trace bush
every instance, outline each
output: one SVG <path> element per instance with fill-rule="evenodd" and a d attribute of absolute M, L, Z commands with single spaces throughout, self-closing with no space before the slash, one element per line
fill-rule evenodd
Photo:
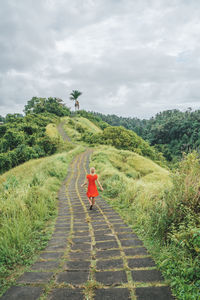
<path fill-rule="evenodd" d="M 109 126 L 104 129 L 102 133 L 96 133 L 86 132 L 82 134 L 81 139 L 82 140 L 90 144 L 98 144 L 111 145 L 118 149 L 129 150 L 144 156 L 147 156 L 161 165 L 165 165 L 165 160 L 162 155 L 162 154 L 158 152 L 155 148 L 151 146 L 141 138 L 135 133 L 133 131 L 125 129 L 125 128 L 120 126 L 120 127 Z"/>
<path fill-rule="evenodd" d="M 85 131 L 85 129 L 83 128 L 84 127 L 79 124 L 76 125 L 76 130 L 80 133 L 84 133 Z"/>
<path fill-rule="evenodd" d="M 12 166 L 12 162 L 8 154 L 6 153 L 0 153 L 0 174 L 1 174 L 6 171 L 10 169 Z"/>
<path fill-rule="evenodd" d="M 7 129 L 6 125 L 0 125 L 0 137 L 1 139 L 4 135 Z"/>
<path fill-rule="evenodd" d="M 44 137 L 38 139 L 37 142 L 38 146 L 44 151 L 46 155 L 50 155 L 55 153 L 57 149 L 57 140 L 55 139 L 49 138 L 49 137 L 45 135 Z"/>
<path fill-rule="evenodd" d="M 6 151 L 11 150 L 15 148 L 19 145 L 23 143 L 25 138 L 25 136 L 23 132 L 18 132 L 17 130 L 13 129 L 8 129 L 5 134 L 4 136 L 4 140 L 5 138 L 7 144 L 6 145 L 6 149 L 7 147 Z"/>
<path fill-rule="evenodd" d="M 24 163 L 25 162 L 31 159 L 36 158 L 37 158 L 37 154 L 32 147 L 30 147 L 24 144 L 23 144 L 19 146 L 15 149 L 15 151 L 16 155 L 18 164 Z"/>

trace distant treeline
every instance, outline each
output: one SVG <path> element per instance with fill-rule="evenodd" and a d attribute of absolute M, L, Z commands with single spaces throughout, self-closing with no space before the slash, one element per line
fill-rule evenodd
<path fill-rule="evenodd" d="M 192 111 L 189 109 L 183 113 L 179 110 L 169 110 L 158 113 L 156 116 L 148 120 L 144 119 L 119 117 L 115 115 L 106 115 L 98 113 L 92 113 L 96 116 L 100 118 L 104 121 L 113 126 L 123 126 L 128 129 L 132 130 L 144 139 L 149 141 L 150 145 L 155 146 L 158 150 L 162 152 L 168 161 L 175 160 L 181 156 L 183 152 L 187 153 L 193 150 L 198 150 L 200 146 L 200 110 Z"/>

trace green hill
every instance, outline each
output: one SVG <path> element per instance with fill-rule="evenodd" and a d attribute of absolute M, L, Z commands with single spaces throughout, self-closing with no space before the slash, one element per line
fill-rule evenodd
<path fill-rule="evenodd" d="M 69 117 L 62 118 L 62 123 L 65 130 L 68 135 L 73 141 L 82 142 L 85 144 L 93 146 L 100 144 L 109 145 L 113 146 L 118 149 L 129 150 L 152 159 L 159 164 L 163 166 L 167 166 L 165 160 L 161 153 L 156 150 L 155 148 L 150 146 L 148 142 L 145 141 L 135 133 L 133 131 L 125 129 L 124 127 L 116 127 L 110 126 L 104 122 L 103 129 L 101 128 L 102 124 L 100 120 L 96 119 L 92 120 L 90 115 L 85 113 L 85 117 L 80 116 L 71 118 Z"/>

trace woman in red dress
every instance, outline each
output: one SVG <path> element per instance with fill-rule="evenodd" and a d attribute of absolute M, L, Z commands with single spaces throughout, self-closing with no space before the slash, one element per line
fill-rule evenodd
<path fill-rule="evenodd" d="M 95 197 L 99 195 L 95 181 L 97 181 L 98 184 L 101 190 L 103 191 L 103 189 L 98 179 L 97 173 L 96 175 L 95 173 L 95 169 L 96 168 L 92 167 L 90 169 L 90 174 L 87 174 L 85 182 L 80 186 L 84 187 L 83 186 L 88 184 L 87 196 L 90 204 L 90 209 L 91 211 L 95 203 Z"/>

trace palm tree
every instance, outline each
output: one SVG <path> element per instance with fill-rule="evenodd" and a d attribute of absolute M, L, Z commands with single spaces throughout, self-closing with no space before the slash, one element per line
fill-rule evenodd
<path fill-rule="evenodd" d="M 73 90 L 70 94 L 70 100 L 75 101 L 75 111 L 77 109 L 78 111 L 79 107 L 79 103 L 78 98 L 81 94 L 82 96 L 82 92 L 81 92 L 77 90 Z"/>

